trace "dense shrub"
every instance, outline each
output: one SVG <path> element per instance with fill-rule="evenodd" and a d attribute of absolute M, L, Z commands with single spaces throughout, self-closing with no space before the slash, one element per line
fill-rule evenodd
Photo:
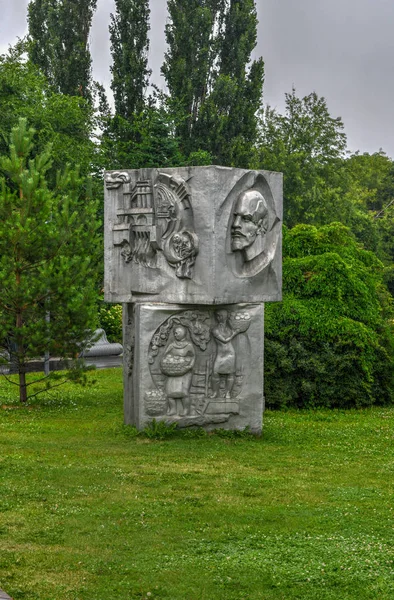
<path fill-rule="evenodd" d="M 105 330 L 109 342 L 114 343 L 122 343 L 122 304 L 104 304 L 103 302 L 99 309 L 99 319 L 100 327 Z"/>
<path fill-rule="evenodd" d="M 350 407 L 392 402 L 394 398 L 394 349 L 392 325 L 392 299 L 383 283 L 384 267 L 374 254 L 363 249 L 346 227 L 337 222 L 320 228 L 302 224 L 284 232 L 283 303 L 267 305 L 266 318 L 265 368 L 266 378 L 265 390 L 267 405 L 274 408 L 289 406 L 304 407 Z"/>

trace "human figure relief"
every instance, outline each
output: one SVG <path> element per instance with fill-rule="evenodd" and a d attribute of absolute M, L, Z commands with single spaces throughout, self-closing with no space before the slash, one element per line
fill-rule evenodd
<path fill-rule="evenodd" d="M 192 343 L 187 340 L 187 329 L 181 325 L 176 325 L 174 329 L 174 341 L 168 345 L 164 352 L 160 367 L 162 372 L 167 376 L 165 390 L 168 402 L 167 415 L 172 416 L 176 415 L 183 416 L 190 415 L 190 395 L 189 395 L 195 360 L 195 351 Z"/>
<path fill-rule="evenodd" d="M 227 310 L 223 309 L 217 311 L 215 315 L 217 322 L 217 326 L 212 329 L 212 335 L 216 342 L 216 353 L 211 380 L 212 391 L 211 398 L 219 397 L 221 380 L 224 380 L 224 397 L 228 399 L 231 398 L 231 392 L 235 382 L 236 362 L 236 356 L 232 341 L 239 331 L 234 331 L 229 320 Z"/>

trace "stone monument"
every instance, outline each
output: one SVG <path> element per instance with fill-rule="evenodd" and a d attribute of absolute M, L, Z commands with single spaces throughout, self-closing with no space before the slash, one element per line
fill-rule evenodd
<path fill-rule="evenodd" d="M 180 427 L 195 426 L 242 429 L 248 426 L 252 432 L 261 433 L 263 407 L 264 303 L 281 300 L 281 278 L 282 174 L 211 166 L 170 169 L 146 169 L 105 172 L 105 301 L 123 303 L 124 394 L 125 422 L 142 428 L 152 419 L 177 422 Z"/>

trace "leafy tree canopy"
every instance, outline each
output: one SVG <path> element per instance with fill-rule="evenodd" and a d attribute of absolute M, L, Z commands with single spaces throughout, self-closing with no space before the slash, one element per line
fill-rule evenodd
<path fill-rule="evenodd" d="M 285 95 L 286 107 L 283 115 L 268 107 L 263 113 L 261 124 L 260 139 L 254 162 L 254 167 L 284 172 L 284 200 L 285 222 L 290 228 L 300 222 L 322 224 L 335 220 L 342 221 L 348 217 L 353 208 L 350 199 L 346 197 L 343 190 L 346 185 L 346 173 L 343 162 L 346 146 L 346 137 L 343 131 L 343 124 L 340 118 L 333 118 L 330 114 L 325 99 L 314 92 L 300 99 L 293 88 L 291 93 Z"/>
<path fill-rule="evenodd" d="M 103 134 L 101 138 L 100 159 L 103 169 L 131 169 L 155 167 L 174 167 L 184 165 L 185 159 L 180 149 L 179 140 L 175 134 L 175 126 L 173 116 L 164 103 L 159 99 L 151 99 L 139 113 L 134 113 L 132 120 L 126 119 L 119 115 L 103 114 L 101 120 Z"/>
<path fill-rule="evenodd" d="M 126 119 L 131 119 L 135 113 L 139 113 L 145 108 L 145 96 L 149 81 L 150 71 L 148 67 L 149 31 L 149 0 L 115 0 L 116 15 L 111 14 L 110 34 L 113 63 L 111 67 L 112 77 L 111 87 L 114 93 L 115 109 L 116 115 Z"/>
<path fill-rule="evenodd" d="M 14 48 L 6 55 L 0 56 L 0 153 L 5 154 L 8 150 L 9 133 L 21 117 L 25 117 L 31 127 L 35 128 L 34 152 L 41 153 L 50 142 L 52 146 L 51 158 L 52 166 L 49 174 L 49 183 L 54 184 L 57 171 L 67 164 L 79 165 L 81 174 L 87 175 L 91 172 L 96 153 L 93 137 L 95 123 L 93 109 L 85 99 L 76 96 L 72 97 L 53 91 L 46 78 L 33 63 L 24 58 L 25 45 L 21 43 Z"/>
<path fill-rule="evenodd" d="M 257 112 L 261 106 L 264 69 L 262 58 L 251 62 L 251 54 L 256 44 L 257 18 L 254 0 L 168 0 L 168 9 L 170 18 L 166 28 L 167 50 L 162 68 L 173 104 L 181 118 L 177 130 L 185 156 L 200 151 L 210 153 L 213 163 L 247 167 L 250 160 L 253 145 L 257 135 Z"/>
<path fill-rule="evenodd" d="M 28 6 L 29 35 L 30 39 L 29 54 L 32 62 L 36 64 L 45 75 L 56 92 L 61 92 L 68 95 L 76 95 L 91 99 L 91 58 L 88 44 L 89 36 L 93 15 L 96 9 L 97 0 L 31 0 Z"/>

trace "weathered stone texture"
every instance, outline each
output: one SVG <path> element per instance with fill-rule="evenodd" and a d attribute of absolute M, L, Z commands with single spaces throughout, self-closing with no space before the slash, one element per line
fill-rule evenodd
<path fill-rule="evenodd" d="M 281 300 L 281 231 L 282 209 L 282 175 L 274 172 L 260 172 L 218 167 L 192 167 L 175 169 L 154 169 L 107 173 L 105 209 L 105 299 L 110 302 L 153 302 L 217 304 Z M 261 226 L 256 236 L 246 248 L 241 246 L 242 234 L 236 220 L 240 208 L 251 211 L 255 221 L 261 216 Z"/>
<path fill-rule="evenodd" d="M 282 174 L 211 166 L 170 169 L 148 169 L 106 172 L 105 217 L 105 300 L 124 303 L 123 321 L 125 422 L 141 428 L 154 419 L 175 422 L 181 427 L 200 426 L 207 428 L 245 429 L 260 433 L 262 425 L 263 393 L 264 302 L 281 300 Z"/>
<path fill-rule="evenodd" d="M 177 423 L 181 426 L 191 426 L 222 427 L 228 429 L 243 429 L 248 426 L 255 433 L 260 433 L 263 404 L 263 343 L 264 333 L 263 304 L 244 304 L 215 307 L 148 304 L 137 304 L 135 308 L 135 339 L 133 364 L 130 369 L 130 354 L 126 360 L 125 367 L 126 376 L 125 420 L 142 428 L 153 419 Z M 125 348 L 134 345 L 134 332 L 131 328 L 126 331 Z"/>

